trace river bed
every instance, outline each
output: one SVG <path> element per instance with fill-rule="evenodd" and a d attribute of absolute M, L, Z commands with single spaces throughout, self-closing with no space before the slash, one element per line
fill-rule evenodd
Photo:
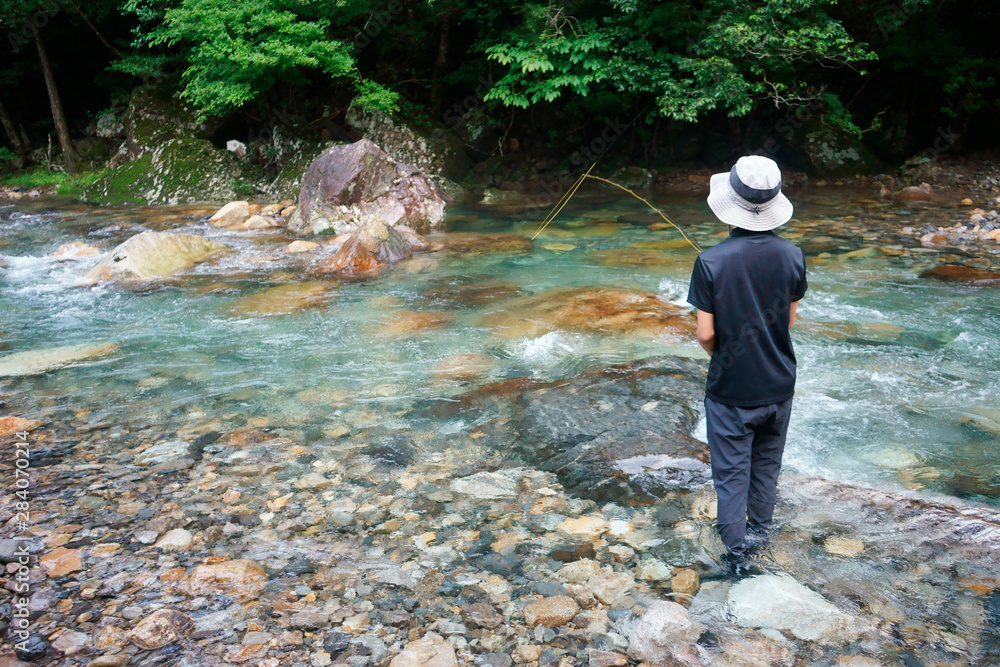
<path fill-rule="evenodd" d="M 670 355 L 708 365 L 694 338 L 677 333 L 565 331 L 539 325 L 525 305 L 549 290 L 600 286 L 654 292 L 661 300 L 683 306 L 694 253 L 673 229 L 653 229 L 642 205 L 601 191 L 579 195 L 534 241 L 532 252 L 423 253 L 366 282 L 304 278 L 311 258 L 282 252 L 293 236 L 278 232 L 233 232 L 212 227 L 204 220 L 214 206 L 100 209 L 53 199 L 0 207 L 0 356 L 61 345 L 115 345 L 108 355 L 41 375 L 0 378 L 4 413 L 42 422 L 41 442 L 64 473 L 52 475 L 72 525 L 64 530 L 48 499 L 37 528 L 49 548 L 67 542 L 95 559 L 93 544 L 117 544 L 138 561 L 102 574 L 108 581 L 128 570 L 187 577 L 203 558 L 267 560 L 269 614 L 228 618 L 232 626 L 148 653 L 122 641 L 121 652 L 136 664 L 152 660 L 212 664 L 248 644 L 262 644 L 252 659 L 317 665 L 328 659 L 384 665 L 421 623 L 446 637 L 464 664 L 487 652 L 533 663 L 530 646 L 538 646 L 538 664 L 580 664 L 588 650 L 625 651 L 612 625 L 565 639 L 517 626 L 505 634 L 424 601 L 436 595 L 407 584 L 393 597 L 410 615 L 394 626 L 377 585 L 358 573 L 396 563 L 413 581 L 456 576 L 451 552 L 462 553 L 488 533 L 500 558 L 534 553 L 568 541 L 599 537 L 593 558 L 642 582 L 632 604 L 671 598 L 670 578 L 643 578 L 638 562 L 702 572 L 712 557 L 710 489 L 703 483 L 669 491 L 653 504 L 600 502 L 562 490 L 558 480 L 497 447 L 484 429 L 510 413 L 448 409 L 479 386 L 517 382 L 563 382 L 611 367 Z M 817 477 L 929 502 L 990 509 L 1000 504 L 1000 310 L 997 288 L 960 285 L 918 277 L 944 261 L 996 268 L 996 253 L 970 259 L 920 247 L 920 228 L 963 218 L 955 203 L 903 205 L 871 198 L 872 193 L 832 188 L 792 194 L 797 216 L 778 232 L 807 250 L 810 286 L 793 332 L 800 373 L 785 459 L 787 478 Z M 739 654 L 741 640 L 779 656 L 758 664 L 991 664 L 995 659 L 996 556 L 933 553 L 921 541 L 872 524 L 873 516 L 834 504 L 824 514 L 791 492 L 778 513 L 785 529 L 770 562 L 866 621 L 853 639 L 817 643 L 788 629 L 748 635 L 707 610 L 726 593 L 708 581 L 690 609 L 718 635 L 698 642 L 721 664 Z M 114 285 L 80 286 L 81 277 L 99 258 L 49 258 L 60 244 L 80 239 L 105 251 L 143 229 L 203 234 L 238 251 L 167 283 L 132 291 Z M 46 607 L 35 617 L 53 642 L 69 618 L 86 648 L 60 659 L 72 665 L 97 655 L 104 626 L 127 628 L 158 607 L 173 605 L 196 619 L 230 608 L 214 598 L 161 590 L 141 600 L 130 583 L 79 608 Z M 448 233 L 535 233 L 544 210 L 451 206 Z M 654 201 L 704 247 L 726 238 L 700 197 L 654 192 Z M 493 470 L 518 470 L 519 496 L 462 494 L 453 479 Z M 566 520 L 598 514 L 607 526 L 595 535 L 529 519 L 540 510 Z M 543 565 L 525 572 L 486 569 L 518 590 L 553 576 Z M 480 576 L 482 599 L 515 618 L 524 611 L 518 594 L 496 597 Z M 193 547 L 155 546 L 175 528 L 195 535 Z M 338 580 L 329 538 L 355 566 Z M 356 647 L 370 633 L 388 652 L 381 658 Z M 293 614 L 317 609 L 321 622 L 288 625 Z M 150 448 L 180 442 L 183 453 L 155 458 Z M 75 599 L 88 586 L 48 577 Z M 330 647 L 329 627 L 351 639 L 340 652 Z M 371 620 L 358 631 L 338 625 L 363 613 Z M 431 519 L 439 524 L 411 530 L 390 523 Z M 432 540 L 409 556 L 396 543 Z M 115 514 L 111 523 L 81 519 L 105 511 Z M 617 597 L 585 613 L 620 609 Z M 288 565 L 304 559 L 313 564 L 297 575 Z M 572 595 L 574 580 L 566 574 L 555 579 Z M 220 510 L 219 498 L 236 488 L 239 495 Z M 287 616 L 273 599 L 287 589 Z M 169 467 L 182 454 L 193 459 L 189 467 Z M 704 441 L 704 423 L 694 422 L 692 433 Z M 135 536 L 144 530 L 157 533 L 147 544 Z M 468 629 L 450 632 L 464 618 Z"/>

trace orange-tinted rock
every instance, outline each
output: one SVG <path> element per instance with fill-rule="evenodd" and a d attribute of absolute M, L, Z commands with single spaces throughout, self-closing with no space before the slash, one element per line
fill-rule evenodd
<path fill-rule="evenodd" d="M 932 199 L 932 187 L 927 183 L 921 183 L 920 186 L 912 186 L 906 187 L 893 195 L 894 199 L 898 201 L 927 201 Z"/>
<path fill-rule="evenodd" d="M 683 247 L 664 251 L 642 248 L 627 248 L 599 251 L 590 254 L 590 259 L 600 265 L 618 268 L 668 269 L 683 269 L 687 274 L 693 266 L 696 253 L 693 248 L 689 250 Z"/>
<path fill-rule="evenodd" d="M 395 314 L 387 319 L 383 326 L 379 327 L 378 331 L 383 334 L 393 336 L 402 336 L 409 335 L 447 323 L 450 319 L 447 313 L 437 312 L 421 312 L 406 311 Z"/>
<path fill-rule="evenodd" d="M 533 243 L 529 238 L 516 234 L 482 234 L 469 232 L 449 234 L 439 238 L 435 238 L 434 250 L 441 249 L 451 253 L 476 255 L 481 254 L 508 253 L 529 253 L 533 251 Z"/>
<path fill-rule="evenodd" d="M 493 359 L 484 355 L 472 353 L 456 354 L 434 364 L 432 370 L 435 377 L 440 380 L 468 381 L 486 373 L 493 366 Z"/>
<path fill-rule="evenodd" d="M 83 569 L 83 565 L 78 552 L 74 549 L 58 548 L 42 556 L 39 560 L 39 565 L 49 578 L 56 578 L 63 577 L 73 572 Z"/>
<path fill-rule="evenodd" d="M 167 609 L 160 609 L 147 616 L 134 627 L 128 634 L 129 640 L 138 647 L 145 650 L 153 650 L 174 642 L 181 638 L 191 626 L 191 619 L 179 611 Z"/>
<path fill-rule="evenodd" d="M 0 417 L 0 437 L 5 437 L 15 435 L 20 432 L 29 432 L 39 427 L 42 422 L 35 420 L 30 420 L 15 416 Z"/>
<path fill-rule="evenodd" d="M 101 254 L 100 250 L 81 241 L 76 240 L 61 245 L 52 253 L 48 256 L 55 258 L 64 259 L 97 256 Z"/>
<path fill-rule="evenodd" d="M 456 280 L 425 291 L 421 294 L 433 304 L 445 307 L 464 307 L 473 308 L 487 305 L 494 302 L 504 300 L 523 295 L 522 291 L 516 284 L 498 281 L 493 281 L 478 283 L 467 283 L 460 280 Z"/>
<path fill-rule="evenodd" d="M 270 287 L 259 292 L 242 297 L 232 304 L 228 310 L 229 315 L 238 317 L 284 315 L 325 304 L 332 297 L 332 290 L 337 283 L 318 281 L 310 281 L 301 283 L 292 283 Z"/>
<path fill-rule="evenodd" d="M 988 270 L 957 265 L 942 265 L 926 271 L 920 274 L 920 278 L 931 278 L 943 281 L 977 285 L 993 285 L 1000 284 L 1000 273 Z"/>
<path fill-rule="evenodd" d="M 693 336 L 696 326 L 694 318 L 689 311 L 660 300 L 655 293 L 608 287 L 582 287 L 549 290 L 533 296 L 509 300 L 502 311 L 485 316 L 481 322 L 511 336 L 536 336 L 555 329 L 589 333 L 621 333 L 625 332 L 655 335 L 667 332 Z"/>
<path fill-rule="evenodd" d="M 358 275 L 369 274 L 411 256 L 414 249 L 419 249 L 426 246 L 426 241 L 410 229 L 390 227 L 377 221 L 372 221 L 353 232 L 346 238 L 335 255 L 315 268 L 313 272 L 319 274 L 329 274 Z"/>
<path fill-rule="evenodd" d="M 221 593 L 245 602 L 256 598 L 267 584 L 267 576 L 262 566 L 248 558 L 196 566 L 187 581 L 188 590 L 193 595 L 203 595 L 213 593 Z"/>

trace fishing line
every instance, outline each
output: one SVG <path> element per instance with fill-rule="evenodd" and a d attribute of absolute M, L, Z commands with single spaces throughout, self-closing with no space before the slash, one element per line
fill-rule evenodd
<path fill-rule="evenodd" d="M 531 238 L 533 240 L 552 222 L 569 202 L 586 179 L 590 178 L 607 183 L 624 191 L 641 201 L 662 217 L 664 221 L 677 230 L 688 244 L 701 253 L 703 249 L 694 241 L 676 224 L 672 221 L 659 209 L 654 206 L 648 201 L 631 190 L 617 183 L 605 178 L 589 175 L 599 160 L 607 153 L 620 137 L 626 133 L 634 123 L 652 103 L 652 99 L 632 120 L 620 134 L 616 136 L 600 155 L 594 161 L 585 173 L 581 174 L 545 217 L 540 226 Z"/>

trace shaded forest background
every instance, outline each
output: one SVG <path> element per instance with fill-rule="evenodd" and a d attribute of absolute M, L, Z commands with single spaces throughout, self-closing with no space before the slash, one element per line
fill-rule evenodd
<path fill-rule="evenodd" d="M 114 147 L 105 145 L 100 128 L 120 121 L 133 90 L 141 83 L 181 99 L 219 147 L 234 139 L 249 144 L 256 159 L 266 164 L 274 132 L 311 141 L 353 138 L 343 119 L 350 104 L 392 113 L 418 126 L 446 128 L 460 138 L 472 163 L 494 160 L 582 165 L 620 134 L 613 156 L 619 163 L 661 168 L 684 164 L 716 166 L 745 151 L 765 152 L 791 167 L 806 168 L 802 135 L 817 128 L 873 156 L 872 170 L 895 166 L 915 155 L 974 152 L 998 145 L 1000 42 L 995 37 L 1000 5 L 992 0 L 674 0 L 569 0 L 542 2 L 467 0 L 388 0 L 325 2 L 306 0 L 92 0 L 0 0 L 0 118 L 3 122 L 0 170 L 66 163 L 61 147 L 72 147 L 68 168 L 100 168 Z M 56 91 L 66 123 L 63 138 L 52 94 Z"/>

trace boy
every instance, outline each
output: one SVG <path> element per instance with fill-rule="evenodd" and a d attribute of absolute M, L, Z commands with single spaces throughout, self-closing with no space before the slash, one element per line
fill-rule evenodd
<path fill-rule="evenodd" d="M 803 251 L 771 231 L 790 220 L 794 207 L 781 192 L 781 173 L 774 160 L 760 156 L 743 156 L 729 172 L 711 176 L 708 205 L 720 220 L 732 227 L 729 239 L 702 253 L 695 262 L 687 301 L 697 308 L 697 337 L 710 358 L 705 403 L 713 479 L 718 499 L 717 529 L 727 549 L 726 560 L 735 573 L 741 572 L 751 551 L 765 540 L 771 524 L 796 375 L 796 363 L 789 331 L 796 317 L 797 304 L 807 289 Z"/>

